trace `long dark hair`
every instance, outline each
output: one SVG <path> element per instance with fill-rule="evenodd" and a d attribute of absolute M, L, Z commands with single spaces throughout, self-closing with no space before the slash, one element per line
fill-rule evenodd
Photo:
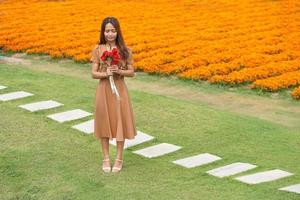
<path fill-rule="evenodd" d="M 120 26 L 119 21 L 114 17 L 106 17 L 102 22 L 100 33 L 100 38 L 98 44 L 106 44 L 106 42 L 104 34 L 106 24 L 110 23 L 113 25 L 117 32 L 116 42 L 116 46 L 117 46 L 119 50 L 119 54 L 125 59 L 127 59 L 129 55 L 129 51 L 123 39 L 123 37 Z"/>

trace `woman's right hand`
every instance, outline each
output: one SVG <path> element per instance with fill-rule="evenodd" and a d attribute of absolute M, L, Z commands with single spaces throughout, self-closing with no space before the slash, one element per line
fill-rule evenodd
<path fill-rule="evenodd" d="M 113 75 L 112 70 L 111 72 L 112 67 L 108 67 L 106 71 L 108 76 L 112 76 Z"/>

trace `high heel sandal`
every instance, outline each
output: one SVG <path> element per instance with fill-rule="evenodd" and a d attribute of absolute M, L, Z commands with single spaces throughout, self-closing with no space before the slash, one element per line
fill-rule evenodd
<path fill-rule="evenodd" d="M 121 166 L 121 167 L 117 167 L 113 166 L 112 171 L 113 172 L 119 172 L 122 168 L 122 164 Z M 123 163 L 123 160 L 118 159 L 114 159 L 120 161 L 122 163 Z"/>
<path fill-rule="evenodd" d="M 107 173 L 108 172 L 112 171 L 111 170 L 111 167 L 103 167 L 102 165 L 102 170 Z M 103 162 L 108 161 L 110 160 L 108 159 L 104 159 Z"/>

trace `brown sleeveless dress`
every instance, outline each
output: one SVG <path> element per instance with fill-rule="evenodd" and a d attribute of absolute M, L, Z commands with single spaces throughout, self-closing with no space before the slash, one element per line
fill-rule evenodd
<path fill-rule="evenodd" d="M 94 102 L 95 107 L 94 114 L 94 137 L 98 139 L 104 138 L 108 138 L 111 140 L 116 137 L 116 141 L 123 141 L 126 139 L 134 139 L 137 134 L 137 131 L 135 125 L 135 120 L 130 98 L 124 79 L 124 76 L 116 74 L 113 75 L 115 84 L 120 96 L 120 100 L 118 100 L 116 94 L 112 92 L 109 80 L 109 78 L 105 78 L 99 79 L 99 82 L 97 86 L 96 91 Z M 105 72 L 107 68 L 107 64 L 103 63 L 103 62 L 100 58 L 105 49 L 105 45 L 96 45 L 92 52 L 91 62 L 99 64 L 98 71 Z M 119 65 L 123 69 L 128 69 L 128 65 L 132 66 L 133 61 L 132 53 L 130 49 L 130 54 L 128 60 L 122 60 Z"/>

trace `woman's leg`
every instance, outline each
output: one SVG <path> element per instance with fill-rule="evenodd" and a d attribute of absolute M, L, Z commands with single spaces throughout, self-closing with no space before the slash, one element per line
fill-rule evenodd
<path fill-rule="evenodd" d="M 122 161 L 119 161 L 122 160 L 123 154 L 124 141 L 117 141 L 117 154 L 116 158 L 119 159 L 119 160 L 115 160 L 114 167 L 120 168 L 122 165 Z"/>
<path fill-rule="evenodd" d="M 118 159 L 122 160 L 123 150 L 124 145 L 124 141 L 117 141 L 117 159 Z"/>
<path fill-rule="evenodd" d="M 105 159 L 109 158 L 109 138 L 101 138 L 102 150 L 103 155 L 103 159 Z"/>
<path fill-rule="evenodd" d="M 101 138 L 101 143 L 103 156 L 103 160 L 105 159 L 109 159 L 109 138 Z M 110 162 L 109 161 L 105 161 L 104 163 L 103 161 L 103 167 L 108 167 L 110 166 Z"/>

